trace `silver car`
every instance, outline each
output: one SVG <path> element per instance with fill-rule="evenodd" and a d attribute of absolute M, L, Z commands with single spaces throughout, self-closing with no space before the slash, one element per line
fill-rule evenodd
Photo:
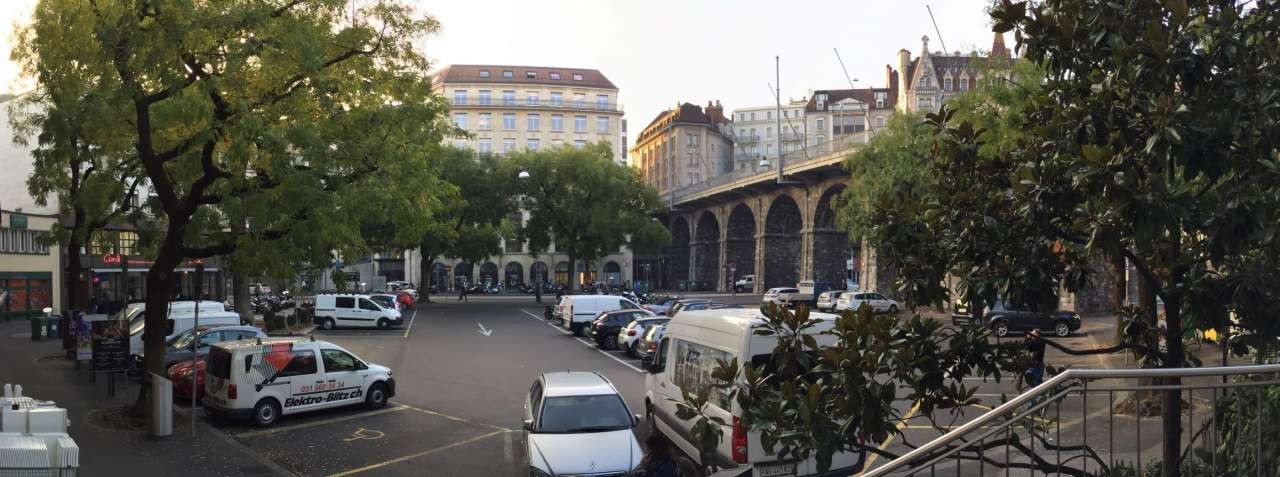
<path fill-rule="evenodd" d="M 528 460 L 528 476 L 546 477 L 564 475 L 626 476 L 640 464 L 643 453 L 633 431 L 640 417 L 632 413 L 613 385 L 599 372 L 566 371 L 542 374 L 533 384 L 524 402 L 523 431 L 527 448 L 524 454 Z"/>
<path fill-rule="evenodd" d="M 819 311 L 835 311 L 837 297 L 842 292 L 836 291 L 827 291 L 819 294 L 814 307 Z"/>

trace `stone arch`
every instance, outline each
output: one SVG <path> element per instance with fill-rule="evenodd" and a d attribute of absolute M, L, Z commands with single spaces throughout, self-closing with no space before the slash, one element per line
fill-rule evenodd
<path fill-rule="evenodd" d="M 499 274 L 497 265 L 491 262 L 486 262 L 480 266 L 478 281 L 478 283 L 488 285 L 493 285 L 498 283 L 499 278 Z"/>
<path fill-rule="evenodd" d="M 557 286 L 567 286 L 570 282 L 569 266 L 567 261 L 556 262 L 554 279 Z"/>
<path fill-rule="evenodd" d="M 617 262 L 611 260 L 605 263 L 604 268 L 604 282 L 609 285 L 623 285 L 622 268 Z"/>
<path fill-rule="evenodd" d="M 684 217 L 677 217 L 671 223 L 671 242 L 667 256 L 667 279 L 666 288 L 676 288 L 689 277 L 689 261 L 691 237 L 689 224 Z"/>
<path fill-rule="evenodd" d="M 728 264 L 732 264 L 735 270 L 732 278 L 735 282 L 739 276 L 755 274 L 756 217 L 754 213 L 746 203 L 738 203 L 731 210 L 728 216 L 725 233 L 725 258 Z"/>
<path fill-rule="evenodd" d="M 430 282 L 427 287 L 438 292 L 444 291 L 448 289 L 448 274 L 443 264 L 438 262 L 432 263 L 432 269 L 429 276 Z"/>
<path fill-rule="evenodd" d="M 549 278 L 547 265 L 544 262 L 536 261 L 530 265 L 530 281 L 534 284 L 542 283 L 544 284 L 548 282 Z"/>
<path fill-rule="evenodd" d="M 716 289 L 719 278 L 720 260 L 720 225 L 714 213 L 708 210 L 703 212 L 697 221 L 692 244 L 694 255 L 694 279 L 697 283 L 697 289 Z"/>
<path fill-rule="evenodd" d="M 778 287 L 794 287 L 800 279 L 800 261 L 802 244 L 801 233 L 804 227 L 803 221 L 804 217 L 798 204 L 790 195 L 780 194 L 770 204 L 765 217 L 764 238 L 764 276 L 761 280 L 765 288 Z"/>
<path fill-rule="evenodd" d="M 455 288 L 461 288 L 468 287 L 474 283 L 473 278 L 473 274 L 474 268 L 472 264 L 468 262 L 458 262 L 454 267 L 454 284 Z"/>
<path fill-rule="evenodd" d="M 523 266 L 521 263 L 512 261 L 505 266 L 503 279 L 506 286 L 510 287 L 522 285 L 524 282 L 524 277 Z"/>
<path fill-rule="evenodd" d="M 841 183 L 826 188 L 816 203 L 812 220 L 813 248 L 810 259 L 814 279 L 828 281 L 838 289 L 845 288 L 846 278 L 850 278 L 857 282 L 857 274 L 851 275 L 847 269 L 848 260 L 857 258 L 857 248 L 850 243 L 848 235 L 836 225 L 835 202 L 847 187 Z M 855 273 L 857 268 L 855 263 Z"/>

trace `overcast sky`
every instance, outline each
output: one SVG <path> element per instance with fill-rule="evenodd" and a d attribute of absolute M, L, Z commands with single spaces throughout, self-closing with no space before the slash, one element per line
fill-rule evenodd
<path fill-rule="evenodd" d="M 837 47 L 858 87 L 883 86 L 884 65 L 896 62 L 896 52 L 903 47 L 918 55 L 923 34 L 931 37 L 930 50 L 942 49 L 925 5 L 931 6 L 946 47 L 952 51 L 989 50 L 993 36 L 985 9 L 991 0 L 774 0 L 416 0 L 421 12 L 435 16 L 443 25 L 440 33 L 424 42 L 423 49 L 438 64 L 498 64 L 598 68 L 619 87 L 632 139 L 657 113 L 681 101 L 703 105 L 718 98 L 726 109 L 773 104 L 768 84 L 774 83 L 774 55 L 780 56 L 782 97 L 798 99 L 812 89 L 847 88 L 848 84 L 832 49 Z M 8 59 L 9 28 L 4 28 L 0 83 L 8 92 L 30 89 L 15 79 L 17 69 Z M 0 16 L 6 26 L 26 19 L 35 0 L 8 0 Z"/>

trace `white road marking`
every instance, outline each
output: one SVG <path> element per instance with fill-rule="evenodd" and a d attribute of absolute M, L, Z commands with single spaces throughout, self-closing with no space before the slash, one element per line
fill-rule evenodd
<path fill-rule="evenodd" d="M 515 432 L 508 432 L 504 434 L 504 441 L 503 445 L 504 457 L 507 463 L 510 464 L 514 462 L 513 445 L 512 440 L 512 436 Z"/>
<path fill-rule="evenodd" d="M 374 464 L 338 473 L 332 474 L 328 477 L 342 477 L 355 474 L 360 473 L 423 456 L 482 440 L 495 435 L 510 432 L 500 430 L 459 441 L 440 447 Z"/>
<path fill-rule="evenodd" d="M 579 342 L 597 352 L 639 373 L 644 373 L 643 370 L 619 358 L 600 349 L 595 345 L 581 338 L 575 337 L 574 339 Z M 537 315 L 522 309 L 520 311 L 540 322 L 544 323 L 565 334 L 571 334 L 571 332 L 546 321 L 543 317 Z"/>
<path fill-rule="evenodd" d="M 416 318 L 416 312 L 418 308 L 416 306 L 411 314 L 408 326 L 407 326 L 403 337 L 407 339 L 409 337 L 414 321 Z"/>
<path fill-rule="evenodd" d="M 265 430 L 242 432 L 233 436 L 239 439 L 244 439 L 269 435 L 301 429 L 315 427 L 340 422 L 370 417 L 383 414 L 401 411 L 410 410 L 410 408 L 403 406 L 389 408 L 327 419 L 320 420 L 287 426 L 277 427 Z"/>
<path fill-rule="evenodd" d="M 478 323 L 477 324 L 479 328 L 479 333 L 487 337 L 491 335 L 493 331 L 494 330 L 486 330 L 483 326 L 482 324 Z"/>

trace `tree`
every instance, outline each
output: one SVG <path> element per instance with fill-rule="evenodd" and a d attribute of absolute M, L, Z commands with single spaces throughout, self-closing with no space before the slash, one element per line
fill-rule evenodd
<path fill-rule="evenodd" d="M 554 243 L 555 252 L 567 254 L 569 270 L 575 270 L 575 262 L 581 260 L 588 263 L 626 246 L 634 250 L 651 250 L 671 240 L 664 226 L 653 221 L 653 215 L 662 206 L 655 191 L 642 182 L 637 172 L 614 161 L 607 143 L 597 143 L 581 149 L 567 147 L 515 153 L 504 162 L 504 171 L 497 180 L 516 182 L 520 171 L 528 172 L 526 183 L 514 184 L 510 188 L 528 198 L 523 204 L 530 214 L 522 230 L 531 250 L 537 252 L 548 251 Z M 570 289 L 576 288 L 576 280 L 570 279 Z"/>
<path fill-rule="evenodd" d="M 83 86 L 87 94 L 100 96 L 104 106 L 81 121 L 113 127 L 112 136 L 128 141 L 156 201 L 155 259 L 146 277 L 145 369 L 162 373 L 163 333 L 174 268 L 184 260 L 231 254 L 232 266 L 244 269 L 292 270 L 302 263 L 328 263 L 333 255 L 356 256 L 370 248 L 355 218 L 371 211 L 390 212 L 406 223 L 398 239 L 420 236 L 438 200 L 428 154 L 451 129 L 445 119 L 446 102 L 431 91 L 426 62 L 414 43 L 438 27 L 433 19 L 413 17 L 412 8 L 398 2 L 381 2 L 353 12 L 344 0 L 273 2 L 251 1 L 226 2 L 92 1 L 88 3 L 48 0 L 36 7 L 50 11 L 30 28 L 50 34 L 37 36 L 34 61 L 47 71 L 88 70 L 99 83 Z M 230 234 L 228 224 L 242 219 L 250 223 L 246 234 Z M 92 32 L 89 42 L 75 36 L 74 32 Z M 72 50 L 73 54 L 47 54 L 60 49 Z M 68 21 L 88 16 L 87 24 Z"/>
<path fill-rule="evenodd" d="M 444 147 L 434 165 L 441 180 L 451 186 L 445 192 L 444 207 L 437 212 L 426 233 L 422 235 L 416 245 L 422 257 L 420 288 L 426 301 L 430 302 L 428 284 L 433 264 L 437 257 L 454 257 L 474 263 L 501 252 L 501 236 L 513 234 L 515 230 L 503 222 L 515 208 L 508 188 L 512 183 L 495 178 L 503 172 L 495 156 L 452 147 Z"/>

